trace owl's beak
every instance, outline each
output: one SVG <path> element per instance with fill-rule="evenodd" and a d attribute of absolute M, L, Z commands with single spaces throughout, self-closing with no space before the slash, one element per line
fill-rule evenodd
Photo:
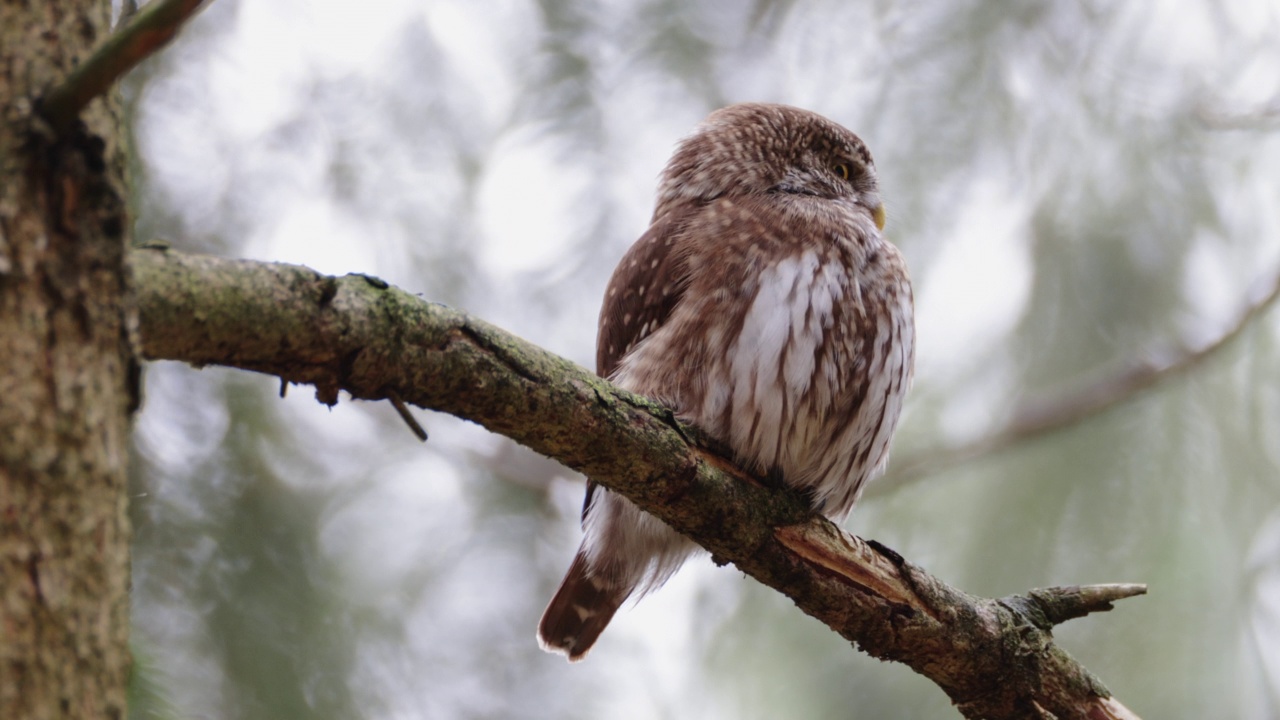
<path fill-rule="evenodd" d="M 886 223 L 886 210 L 884 204 L 880 203 L 872 210 L 873 219 L 878 229 L 883 230 Z"/>

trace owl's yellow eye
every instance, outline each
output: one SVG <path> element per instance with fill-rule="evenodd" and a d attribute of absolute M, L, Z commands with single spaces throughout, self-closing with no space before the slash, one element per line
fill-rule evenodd
<path fill-rule="evenodd" d="M 845 163 L 840 162 L 833 164 L 832 168 L 833 172 L 843 180 L 849 180 L 851 174 L 849 166 Z"/>

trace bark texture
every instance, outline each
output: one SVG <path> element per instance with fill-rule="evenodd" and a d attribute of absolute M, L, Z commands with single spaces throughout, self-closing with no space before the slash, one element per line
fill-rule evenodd
<path fill-rule="evenodd" d="M 803 498 L 741 473 L 699 443 L 695 429 L 681 426 L 662 408 L 613 386 L 580 367 L 460 312 L 418 299 L 375 278 L 357 275 L 336 278 L 296 266 L 183 255 L 162 250 L 139 250 L 130 257 L 136 277 L 144 356 L 203 364 L 220 364 L 272 374 L 291 382 L 314 384 L 321 402 L 336 403 L 340 389 L 366 401 L 392 397 L 466 418 L 548 455 L 623 494 L 711 551 L 717 564 L 729 563 L 789 596 L 797 606 L 875 657 L 902 662 L 937 683 L 968 718 L 1048 718 L 1098 720 L 1136 718 L 1093 676 L 1052 641 L 1051 628 L 1056 623 L 1111 607 L 1111 602 L 1146 591 L 1142 585 L 1053 588 L 997 600 L 973 597 L 946 585 L 888 549 L 853 536 L 808 511 Z"/>
<path fill-rule="evenodd" d="M 0 291 L 0 677 L 0 718 L 123 718 L 128 667 L 128 531 L 125 510 L 125 476 L 133 362 L 126 331 L 124 251 L 128 226 L 124 211 L 123 161 L 119 145 L 119 114 L 113 103 L 98 100 L 61 136 L 39 118 L 39 99 L 108 32 L 110 3 L 103 0 L 61 0 L 54 2 L 0 2 Z"/>

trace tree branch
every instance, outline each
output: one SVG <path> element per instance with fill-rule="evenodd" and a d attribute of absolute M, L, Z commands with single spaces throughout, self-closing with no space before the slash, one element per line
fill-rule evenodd
<path fill-rule="evenodd" d="M 1280 97 L 1276 97 L 1254 109 L 1247 111 L 1225 111 L 1220 109 L 1223 102 L 1219 99 L 1206 99 L 1198 103 L 1193 115 L 1207 130 L 1218 130 L 1273 131 L 1280 126 Z"/>
<path fill-rule="evenodd" d="M 105 92 L 112 84 L 134 67 L 173 39 L 181 26 L 198 8 L 204 0 L 154 0 L 132 16 L 83 62 L 70 72 L 62 82 L 48 91 L 40 103 L 40 113 L 58 135 L 64 134 L 91 100 Z"/>
<path fill-rule="evenodd" d="M 1162 361 L 1147 361 L 1051 402 L 1028 405 L 1020 410 L 1008 425 L 991 435 L 965 444 L 928 451 L 894 464 L 888 476 L 872 488 L 867 495 L 877 495 L 895 491 L 927 477 L 940 470 L 996 453 L 1025 442 L 1054 433 L 1092 418 L 1132 399 L 1146 391 L 1195 369 L 1235 340 L 1259 317 L 1280 300 L 1280 271 L 1267 285 L 1260 285 L 1263 291 L 1254 293 L 1256 298 L 1242 311 L 1234 323 L 1212 342 L 1198 349 L 1184 349 Z"/>
<path fill-rule="evenodd" d="M 341 389 L 360 399 L 381 400 L 396 394 L 405 401 L 469 419 L 545 454 L 619 492 L 709 550 L 717 564 L 731 562 L 755 579 L 786 594 L 802 609 L 874 657 L 902 662 L 937 683 L 968 718 L 1136 719 L 1094 676 L 1053 643 L 1049 628 L 1056 623 L 1109 607 L 1112 601 L 1146 591 L 1139 585 L 1039 590 L 1001 600 L 977 598 L 950 587 L 877 543 L 864 541 L 809 512 L 802 497 L 749 476 L 687 438 L 698 435 L 674 422 L 669 411 L 616 387 L 572 363 L 458 311 L 425 301 L 367 276 L 328 277 L 299 266 L 228 260 L 140 249 L 131 253 L 145 357 L 220 364 L 276 375 L 290 382 L 315 384 L 319 401 L 334 404 Z"/>

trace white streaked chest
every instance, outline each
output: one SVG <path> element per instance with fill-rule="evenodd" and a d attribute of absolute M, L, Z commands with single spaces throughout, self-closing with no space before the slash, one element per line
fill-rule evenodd
<path fill-rule="evenodd" d="M 834 397 L 842 387 L 841 358 L 848 356 L 846 333 L 835 327 L 838 307 L 842 316 L 858 312 L 859 299 L 855 281 L 840 263 L 809 248 L 763 269 L 756 292 L 737 335 L 730 342 L 721 367 L 712 369 L 710 385 L 698 413 L 700 422 L 713 427 L 739 452 L 748 450 L 764 468 L 776 466 L 796 468 L 800 455 L 814 442 Z"/>

